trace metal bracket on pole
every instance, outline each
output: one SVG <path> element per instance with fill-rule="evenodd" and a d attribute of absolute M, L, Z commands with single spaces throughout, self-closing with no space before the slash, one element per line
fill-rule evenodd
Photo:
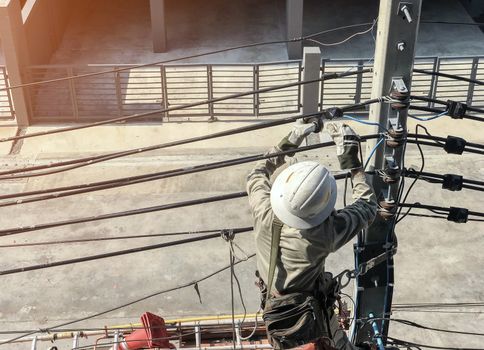
<path fill-rule="evenodd" d="M 377 217 L 371 226 L 359 235 L 355 251 L 355 260 L 360 264 L 364 264 L 386 252 L 394 252 L 397 244 L 394 232 L 396 210 L 399 198 L 399 189 L 406 138 L 406 123 L 410 92 L 416 40 L 420 18 L 422 0 L 388 0 L 380 2 L 371 98 L 386 96 L 385 103 L 373 104 L 370 108 L 370 120 L 377 123 L 387 129 L 386 140 L 376 150 L 370 164 L 370 170 L 374 171 L 371 181 L 378 199 L 379 207 Z M 387 254 L 385 261 L 375 266 L 366 273 L 356 278 L 356 319 L 365 319 L 370 313 L 378 318 L 390 317 L 394 281 L 393 254 Z M 352 340 L 354 344 L 378 341 L 380 348 L 388 332 L 388 321 L 378 321 L 380 340 L 372 338 L 372 325 L 362 322 L 353 329 Z M 367 154 L 373 150 L 377 141 L 371 140 L 367 145 Z M 375 134 L 380 131 L 375 127 Z"/>

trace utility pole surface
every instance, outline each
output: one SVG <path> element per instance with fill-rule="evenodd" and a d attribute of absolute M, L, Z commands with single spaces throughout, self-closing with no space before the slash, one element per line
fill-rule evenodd
<path fill-rule="evenodd" d="M 356 319 L 364 321 L 354 322 L 352 339 L 355 344 L 370 341 L 379 332 L 382 336 L 379 341 L 380 348 L 388 332 L 388 321 L 364 322 L 368 317 L 385 318 L 390 317 L 394 282 L 393 255 L 396 251 L 396 238 L 394 234 L 395 216 L 405 146 L 407 114 L 416 41 L 420 18 L 421 0 L 380 0 L 372 89 L 372 98 L 391 96 L 395 102 L 373 104 L 370 108 L 370 121 L 379 123 L 382 127 L 375 127 L 375 133 L 388 131 L 388 137 L 378 146 L 367 170 L 383 170 L 384 177 L 377 174 L 372 176 L 372 182 L 379 205 L 379 211 L 373 224 L 358 236 L 358 242 L 355 246 L 355 260 L 357 266 L 367 266 L 367 271 L 356 278 Z M 367 142 L 367 157 L 374 148 L 379 140 Z"/>

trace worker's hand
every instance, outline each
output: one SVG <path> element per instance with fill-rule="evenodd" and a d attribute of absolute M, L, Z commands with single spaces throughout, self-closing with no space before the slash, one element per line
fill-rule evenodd
<path fill-rule="evenodd" d="M 294 124 L 292 129 L 290 133 L 286 136 L 279 142 L 278 147 L 283 151 L 291 150 L 292 149 L 297 149 L 304 139 L 310 134 L 316 130 L 317 126 L 314 122 L 305 124 L 299 123 Z M 294 152 L 293 154 L 287 154 L 290 156 L 294 156 Z"/>
<path fill-rule="evenodd" d="M 345 170 L 361 168 L 362 165 L 358 155 L 359 147 L 359 135 L 348 125 L 331 122 L 326 124 L 326 130 L 332 138 L 336 145 L 337 154 L 341 169 Z"/>

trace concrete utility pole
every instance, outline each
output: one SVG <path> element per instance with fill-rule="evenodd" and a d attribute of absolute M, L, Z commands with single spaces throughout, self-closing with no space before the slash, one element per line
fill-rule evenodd
<path fill-rule="evenodd" d="M 391 105 L 386 103 L 372 105 L 370 109 L 370 120 L 378 123 L 389 130 L 389 139 L 378 147 L 370 164 L 371 170 L 382 169 L 387 174 L 385 182 L 381 176 L 373 175 L 372 182 L 381 207 L 375 221 L 369 229 L 361 234 L 355 247 L 355 257 L 358 264 L 378 264 L 357 278 L 356 319 L 366 319 L 371 314 L 378 318 L 390 316 L 394 281 L 393 260 L 392 253 L 396 247 L 396 240 L 394 233 L 396 203 L 403 157 L 403 152 L 406 134 L 407 104 L 410 90 L 415 48 L 421 9 L 421 0 L 380 0 L 372 91 L 372 98 L 390 95 L 400 101 Z M 364 327 L 353 333 L 353 340 L 356 344 L 366 341 L 370 341 L 377 331 L 385 337 L 388 333 L 388 321 L 379 321 L 375 323 L 366 323 Z M 367 155 L 376 146 L 377 141 L 367 142 Z M 380 256 L 381 263 L 372 259 Z M 377 126 L 374 133 L 378 132 Z M 381 347 L 381 337 L 379 341 Z"/>

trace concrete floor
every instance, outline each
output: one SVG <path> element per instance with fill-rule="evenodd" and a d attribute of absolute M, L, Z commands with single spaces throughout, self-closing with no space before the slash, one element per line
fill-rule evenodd
<path fill-rule="evenodd" d="M 209 241 L 102 260 L 2 277 L 2 290 L 0 294 L 0 329 L 5 330 L 45 327 L 91 314 L 148 294 L 199 278 L 228 264 L 228 246 L 220 238 Z M 398 225 L 399 250 L 396 260 L 396 282 L 394 303 L 441 302 L 484 302 L 484 280 L 478 276 L 484 265 L 482 223 L 455 224 L 431 219 L 409 218 Z M 250 164 L 240 166 L 82 195 L 6 208 L 2 208 L 2 228 L 14 227 L 161 204 L 243 190 L 245 178 L 250 168 Z M 4 182 L 0 184 L 2 194 L 132 175 L 198 164 L 262 152 L 286 133 L 290 127 L 286 126 L 242 136 L 219 139 L 117 160 L 51 176 Z M 107 126 L 44 138 L 26 139 L 17 156 L 8 156 L 8 146 L 0 150 L 2 170 L 33 163 L 37 164 L 116 149 L 124 149 L 208 133 L 244 124 L 211 123 L 183 129 L 183 125 Z M 0 238 L 0 244 L 94 237 L 236 227 L 252 225 L 246 198 L 107 221 L 75 225 Z M 136 322 L 143 311 L 151 311 L 165 317 L 216 314 L 225 314 L 230 311 L 229 274 L 225 272 L 200 284 L 202 305 L 193 289 L 189 288 L 159 296 L 75 326 L 90 327 Z M 119 241 L 22 248 L 24 249 L 0 248 L 0 266 L 4 269 L 54 261 L 173 240 L 178 238 L 147 238 L 134 241 Z M 408 319 L 436 327 L 478 331 L 484 328 L 484 317 L 479 309 L 464 309 L 478 313 L 461 313 L 395 312 L 394 316 Z M 482 179 L 484 175 L 484 159 L 468 156 L 451 156 L 435 149 L 425 148 L 426 162 L 428 171 L 460 173 L 471 179 Z M 454 193 L 440 190 L 437 185 L 419 183 L 408 200 L 440 205 L 462 206 L 483 212 L 481 196 L 477 192 L 465 191 Z M 392 336 L 438 345 L 480 347 L 480 339 L 443 336 L 392 324 Z M 429 124 L 430 132 L 439 135 L 458 134 L 477 142 L 484 142 L 479 123 L 443 119 Z M 254 260 L 237 266 L 236 270 L 242 284 L 243 293 L 249 312 L 257 310 L 258 292 L 253 284 L 255 264 Z M 336 272 L 353 266 L 352 248 L 349 244 L 328 259 L 327 269 Z M 317 159 L 334 169 L 337 163 L 332 148 L 323 152 L 311 152 L 308 157 Z M 248 254 L 254 251 L 252 233 L 236 237 L 237 242 Z M 420 163 L 416 149 L 410 146 L 406 165 L 417 168 Z M 14 128 L 2 130 L 2 136 L 14 133 Z M 357 129 L 362 135 L 369 131 L 358 124 Z M 342 207 L 341 186 L 337 207 Z M 36 127 L 28 131 L 40 131 L 46 128 Z M 8 349 L 26 349 L 25 345 Z M 44 344 L 38 349 L 45 349 L 50 345 Z M 237 301 L 237 311 L 243 311 Z M 459 122 L 459 133 L 454 130 Z M 351 285 L 346 291 L 352 294 Z"/>
<path fill-rule="evenodd" d="M 132 0 L 88 1 L 85 11 L 74 16 L 67 29 L 62 43 L 50 62 L 60 64 L 107 63 L 143 63 L 179 57 L 247 43 L 285 39 L 285 13 L 284 2 L 275 0 L 257 1 L 233 1 L 213 0 L 204 2 L 202 7 L 196 0 L 167 1 L 167 27 L 169 51 L 163 54 L 153 54 L 152 45 L 148 1 Z M 484 54 L 484 35 L 477 27 L 434 24 L 421 24 L 417 49 L 417 56 L 436 56 L 475 55 Z M 347 24 L 370 22 L 377 17 L 378 2 L 369 0 L 359 1 L 347 0 L 333 1 L 305 0 L 304 35 Z M 261 62 L 285 60 L 287 56 L 285 44 L 273 45 L 233 51 L 184 61 L 189 62 Z M 427 0 L 423 2 L 422 20 L 445 20 L 463 22 L 473 22 L 458 0 Z M 368 34 L 353 39 L 343 45 L 323 48 L 325 57 L 336 58 L 364 58 L 373 56 L 374 46 L 372 36 Z M 318 38 L 324 42 L 336 42 L 362 28 L 342 31 Z"/>

